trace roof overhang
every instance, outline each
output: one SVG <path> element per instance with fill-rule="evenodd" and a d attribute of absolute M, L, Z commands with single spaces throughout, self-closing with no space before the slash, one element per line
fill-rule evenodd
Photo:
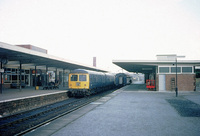
<path fill-rule="evenodd" d="M 157 66 L 162 65 L 172 65 L 176 63 L 177 62 L 173 61 L 168 61 L 152 60 L 113 60 L 112 62 L 116 65 L 130 72 L 143 73 L 149 73 L 153 72 L 154 73 L 156 69 Z M 187 65 L 200 66 L 200 60 L 178 60 L 178 62 L 177 63 L 183 65 Z"/>
<path fill-rule="evenodd" d="M 13 45 L 8 44 L 0 42 L 0 61 L 4 58 L 5 58 L 9 61 L 14 62 L 17 64 L 17 62 L 23 64 L 21 65 L 33 66 L 37 66 L 52 67 L 60 69 L 66 69 L 71 70 L 79 68 L 81 69 L 85 69 L 97 71 L 107 72 L 107 70 L 98 68 L 91 66 L 83 64 L 73 61 L 57 57 L 43 53 L 20 47 Z"/>

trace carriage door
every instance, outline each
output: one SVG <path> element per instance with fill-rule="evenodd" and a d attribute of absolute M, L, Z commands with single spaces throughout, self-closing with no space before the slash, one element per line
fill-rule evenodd
<path fill-rule="evenodd" d="M 123 84 L 123 77 L 121 75 L 119 78 L 119 83 L 120 85 Z"/>
<path fill-rule="evenodd" d="M 165 91 L 166 89 L 166 84 L 165 81 L 166 83 L 165 76 L 165 75 L 159 75 L 159 91 Z"/>

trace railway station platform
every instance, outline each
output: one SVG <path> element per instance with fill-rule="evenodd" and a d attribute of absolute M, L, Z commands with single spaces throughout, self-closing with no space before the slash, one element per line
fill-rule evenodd
<path fill-rule="evenodd" d="M 23 98 L 36 96 L 41 95 L 46 95 L 50 93 L 56 93 L 60 91 L 66 91 L 67 89 L 68 88 L 60 87 L 60 89 L 53 89 L 47 90 L 43 90 L 41 86 L 38 90 L 34 90 L 36 89 L 33 87 L 25 87 L 27 88 L 23 88 L 20 90 L 19 88 L 15 89 L 3 89 L 2 94 L 0 94 L 0 102 L 5 101 L 9 101 L 15 99 L 19 99 Z"/>
<path fill-rule="evenodd" d="M 140 90 L 136 91 L 133 85 L 129 85 L 117 90 L 114 92 L 73 112 L 62 117 L 24 135 L 27 136 L 42 136 L 46 135 L 51 136 L 92 136 L 139 136 L 147 135 L 158 136 L 178 135 L 185 136 L 199 136 L 200 132 L 200 92 L 179 92 L 179 96 L 175 98 L 175 92 L 164 92 L 152 91 Z M 130 90 L 134 89 L 134 91 Z"/>
<path fill-rule="evenodd" d="M 2 93 L 0 95 L 0 117 L 10 116 L 11 115 L 19 113 L 25 111 L 40 107 L 46 105 L 61 101 L 67 99 L 68 99 L 67 90 L 66 88 L 55 89 L 49 90 L 43 90 L 42 88 L 38 88 L 40 89 L 36 91 L 34 87 L 26 87 L 28 88 L 16 89 L 3 89 Z"/>

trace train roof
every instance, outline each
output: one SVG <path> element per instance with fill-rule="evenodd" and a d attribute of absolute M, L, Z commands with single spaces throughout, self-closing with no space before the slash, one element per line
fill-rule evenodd
<path fill-rule="evenodd" d="M 124 73 L 118 73 L 117 72 L 116 77 L 119 76 L 127 76 L 127 77 L 131 75 Z"/>
<path fill-rule="evenodd" d="M 112 76 L 116 76 L 115 75 L 114 73 L 110 73 L 106 72 L 105 73 L 103 72 L 99 72 L 90 70 L 82 69 L 76 69 L 70 72 L 71 73 L 75 73 L 73 74 L 78 73 L 90 74 L 101 75 Z"/>
<path fill-rule="evenodd" d="M 71 73 L 80 73 L 93 74 L 102 74 L 104 73 L 100 72 L 90 70 L 82 69 L 76 69 L 70 72 Z"/>

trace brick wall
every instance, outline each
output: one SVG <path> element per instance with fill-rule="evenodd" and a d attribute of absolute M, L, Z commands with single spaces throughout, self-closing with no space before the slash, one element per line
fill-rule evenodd
<path fill-rule="evenodd" d="M 178 91 L 195 91 L 196 75 L 194 74 L 178 74 Z M 176 80 L 176 74 L 166 74 L 165 81 L 166 79 L 166 90 L 171 91 L 173 91 L 171 87 L 171 78 L 175 78 Z M 156 78 L 156 89 L 158 92 L 159 88 L 159 75 L 157 75 Z"/>
<path fill-rule="evenodd" d="M 178 90 L 181 91 L 193 91 L 195 90 L 196 76 L 195 74 L 178 74 Z M 171 88 L 171 78 L 176 78 L 176 75 L 174 74 L 166 74 L 166 90 L 170 91 L 174 91 Z M 158 75 L 156 76 L 157 80 L 157 84 L 156 85 L 158 91 L 159 89 L 159 77 Z"/>
<path fill-rule="evenodd" d="M 160 75 L 156 75 L 156 91 L 159 91 L 159 77 L 158 76 Z"/>
<path fill-rule="evenodd" d="M 178 84 L 177 82 L 178 86 L 178 90 L 181 91 L 194 91 L 195 89 L 195 83 L 196 81 L 195 76 L 196 78 L 195 74 L 178 74 Z M 168 75 L 167 73 L 166 78 L 166 90 L 171 90 L 171 78 L 175 78 L 177 76 L 174 74 L 170 74 Z"/>

